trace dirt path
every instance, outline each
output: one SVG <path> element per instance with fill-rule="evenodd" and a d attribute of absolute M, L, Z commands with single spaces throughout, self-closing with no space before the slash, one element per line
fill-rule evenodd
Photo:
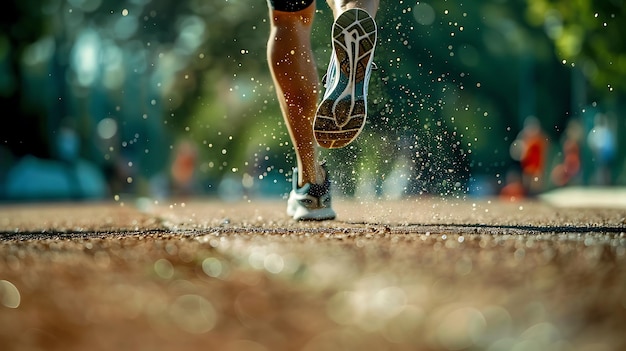
<path fill-rule="evenodd" d="M 338 221 L 299 223 L 285 218 L 283 201 L 255 201 L 239 203 L 196 201 L 159 204 L 148 202 L 85 204 L 58 204 L 0 207 L 0 344 L 3 350 L 410 350 L 626 350 L 626 211 L 617 209 L 557 209 L 538 202 L 511 203 L 417 199 L 397 202 L 370 202 L 336 201 Z"/>

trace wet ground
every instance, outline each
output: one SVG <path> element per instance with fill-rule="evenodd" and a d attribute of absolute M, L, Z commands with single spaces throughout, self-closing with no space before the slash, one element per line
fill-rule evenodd
<path fill-rule="evenodd" d="M 540 202 L 459 201 L 421 198 L 389 202 L 337 200 L 338 221 L 297 223 L 284 216 L 284 201 L 258 201 L 227 203 L 203 200 L 156 203 L 145 200 L 109 203 L 7 205 L 0 207 L 0 346 L 1 350 L 492 350 L 626 350 L 626 211 L 622 208 L 556 208 Z"/>

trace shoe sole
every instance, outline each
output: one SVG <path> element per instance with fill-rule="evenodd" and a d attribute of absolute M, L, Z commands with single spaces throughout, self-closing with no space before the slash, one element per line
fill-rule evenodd
<path fill-rule="evenodd" d="M 318 109 L 314 123 L 314 135 L 319 145 L 325 148 L 339 148 L 344 147 L 353 141 L 361 132 L 365 124 L 367 109 L 367 102 L 366 98 L 369 75 L 377 37 L 376 22 L 364 9 L 350 9 L 341 14 L 336 20 L 333 26 L 333 38 L 332 43 L 334 58 L 338 64 L 339 70 L 339 79 L 334 79 Z M 334 78 L 328 76 L 329 81 Z"/>
<path fill-rule="evenodd" d="M 294 220 L 303 221 L 317 221 L 334 220 L 336 217 L 336 213 L 330 208 L 321 208 L 323 209 L 318 209 L 310 211 L 299 213 L 301 212 L 296 211 L 292 216 Z"/>

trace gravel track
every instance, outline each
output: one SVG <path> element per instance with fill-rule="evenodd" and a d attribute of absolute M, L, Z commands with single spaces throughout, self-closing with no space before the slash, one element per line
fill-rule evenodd
<path fill-rule="evenodd" d="M 398 201 L 335 201 L 339 220 L 322 222 L 294 222 L 284 215 L 284 202 L 257 200 L 229 204 L 208 199 L 181 200 L 158 204 L 144 199 L 112 203 L 68 203 L 5 205 L 0 208 L 0 344 L 3 350 L 209 350 L 626 350 L 626 210 L 605 208 L 557 208 L 538 201 L 506 203 L 495 200 L 460 200 L 421 198 Z"/>

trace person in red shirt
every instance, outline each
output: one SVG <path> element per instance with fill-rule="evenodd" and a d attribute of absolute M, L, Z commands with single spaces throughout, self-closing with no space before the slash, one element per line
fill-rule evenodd
<path fill-rule="evenodd" d="M 535 195 L 543 189 L 545 168 L 547 150 L 549 146 L 549 142 L 548 138 L 542 129 L 539 121 L 536 117 L 530 116 L 524 122 L 524 126 L 518 135 L 511 148 L 511 154 L 514 159 L 520 162 L 522 182 L 527 196 Z"/>

